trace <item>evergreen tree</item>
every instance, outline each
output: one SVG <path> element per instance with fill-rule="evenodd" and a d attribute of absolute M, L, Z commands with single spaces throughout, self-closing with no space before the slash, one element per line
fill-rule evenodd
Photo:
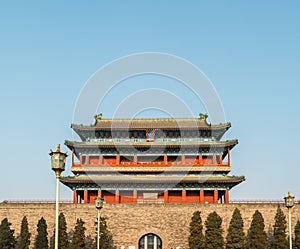
<path fill-rule="evenodd" d="M 86 237 L 85 244 L 85 249 L 94 249 L 94 240 L 91 235 L 89 235 Z"/>
<path fill-rule="evenodd" d="M 62 213 L 59 214 L 58 227 L 58 232 L 59 230 L 58 239 L 58 248 L 61 249 L 67 249 L 69 248 L 69 244 L 67 230 L 67 226 L 64 214 Z M 54 248 L 55 240 L 55 230 L 54 230 L 53 234 L 50 239 L 50 249 L 52 249 Z"/>
<path fill-rule="evenodd" d="M 106 218 L 102 217 L 100 219 L 100 249 L 114 249 L 114 243 L 112 234 L 107 227 L 107 225 Z M 97 248 L 97 235 L 96 237 L 93 246 L 93 248 Z M 98 225 L 96 221 L 96 226 Z"/>
<path fill-rule="evenodd" d="M 51 237 L 50 238 L 50 242 L 49 240 L 50 244 L 49 249 L 54 249 L 55 247 L 55 228 Z"/>
<path fill-rule="evenodd" d="M 28 223 L 27 218 L 28 217 L 24 216 L 21 223 L 20 235 L 18 241 L 18 249 L 29 249 L 31 233 L 29 233 Z"/>
<path fill-rule="evenodd" d="M 0 228 L 0 249 L 12 249 L 16 246 L 15 245 L 16 242 L 13 233 L 14 235 L 14 230 L 10 229 L 11 223 L 10 224 L 7 218 L 5 218 L 1 221 Z"/>
<path fill-rule="evenodd" d="M 48 243 L 48 239 L 47 226 L 46 221 L 43 217 L 38 221 L 37 228 L 37 236 L 36 234 L 34 249 L 47 249 L 49 248 Z"/>
<path fill-rule="evenodd" d="M 202 222 L 201 215 L 200 211 L 195 211 L 193 214 L 192 219 L 190 223 L 190 233 L 188 241 L 189 243 L 189 249 L 205 249 L 205 242 L 203 232 L 203 227 Z"/>
<path fill-rule="evenodd" d="M 82 219 L 77 219 L 77 220 L 73 237 L 71 247 L 71 249 L 76 249 L 85 248 L 85 232 L 86 228 L 84 226 L 84 221 L 80 220 Z"/>
<path fill-rule="evenodd" d="M 68 241 L 67 226 L 64 214 L 62 213 L 60 213 L 59 218 L 59 225 L 58 242 L 58 248 L 61 249 L 68 249 L 69 245 Z"/>
<path fill-rule="evenodd" d="M 280 207 L 279 205 L 275 216 L 275 220 L 273 237 L 271 245 L 271 249 L 284 249 L 288 248 L 288 242 L 286 234 L 286 221 L 285 216 L 283 212 Z"/>
<path fill-rule="evenodd" d="M 267 236 L 268 240 L 267 245 L 267 249 L 271 249 L 271 246 L 273 238 L 273 229 L 271 225 L 270 224 L 268 229 Z"/>
<path fill-rule="evenodd" d="M 206 229 L 205 234 L 205 248 L 208 249 L 220 249 L 224 248 L 224 240 L 222 236 L 223 230 L 221 226 L 222 222 L 222 220 L 220 216 L 214 211 L 208 215 L 207 219 L 205 222 Z"/>
<path fill-rule="evenodd" d="M 296 224 L 294 232 L 295 236 L 293 244 L 293 249 L 300 249 L 300 221 L 298 220 Z"/>
<path fill-rule="evenodd" d="M 251 224 L 249 230 L 247 240 L 247 249 L 265 249 L 267 245 L 267 235 L 263 228 L 265 228 L 264 221 L 262 214 L 257 210 L 256 210 L 253 216 Z"/>
<path fill-rule="evenodd" d="M 237 208 L 235 208 L 230 222 L 226 239 L 226 249 L 244 249 L 245 247 L 245 234 L 243 228 L 243 220 L 239 209 Z"/>

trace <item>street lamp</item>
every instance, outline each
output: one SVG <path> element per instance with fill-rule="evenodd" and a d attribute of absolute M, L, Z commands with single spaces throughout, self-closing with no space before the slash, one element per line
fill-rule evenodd
<path fill-rule="evenodd" d="M 294 205 L 294 200 L 295 196 L 291 196 L 290 192 L 287 193 L 289 194 L 285 197 L 284 198 L 286 207 L 288 208 L 288 212 L 289 228 L 289 243 L 290 249 L 292 249 L 292 234 L 291 217 L 291 210 Z"/>
<path fill-rule="evenodd" d="M 103 203 L 104 199 L 99 196 L 98 196 L 95 201 L 95 205 L 97 210 L 98 210 L 98 215 L 97 230 L 97 249 L 100 249 L 100 210 L 102 209 L 103 205 Z"/>
<path fill-rule="evenodd" d="M 65 166 L 66 158 L 68 155 L 67 153 L 64 153 L 60 151 L 60 145 L 59 143 L 56 150 L 54 153 L 51 149 L 49 154 L 51 157 L 51 162 L 52 170 L 55 172 L 56 176 L 56 211 L 55 230 L 55 249 L 58 249 L 58 214 L 59 208 L 58 210 L 59 200 L 59 179 L 62 171 L 63 172 L 65 170 Z"/>

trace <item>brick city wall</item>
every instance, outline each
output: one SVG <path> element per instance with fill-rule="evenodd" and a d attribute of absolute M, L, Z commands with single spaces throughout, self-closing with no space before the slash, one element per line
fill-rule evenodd
<path fill-rule="evenodd" d="M 237 207 L 240 209 L 244 222 L 245 231 L 249 228 L 252 218 L 253 213 L 258 210 L 262 213 L 265 220 L 266 232 L 273 225 L 277 204 L 197 204 L 176 205 L 170 204 L 104 204 L 104 208 L 101 211 L 101 215 L 108 218 L 108 227 L 113 234 L 114 241 L 117 248 L 133 246 L 137 249 L 140 237 L 148 233 L 153 233 L 157 235 L 162 239 L 163 249 L 167 249 L 179 247 L 182 249 L 188 248 L 189 225 L 193 212 L 197 210 L 201 211 L 203 224 L 207 216 L 210 212 L 215 211 L 222 217 L 225 234 L 229 224 L 234 208 Z M 32 233 L 31 242 L 32 247 L 36 232 L 36 226 L 39 219 L 43 216 L 47 220 L 49 237 L 53 235 L 55 216 L 55 204 L 38 204 L 4 203 L 0 203 L 0 219 L 7 217 L 12 224 L 12 228 L 15 229 L 15 235 L 19 234 L 21 221 L 25 214 L 28 219 L 30 232 Z M 85 225 L 87 229 L 86 235 L 91 234 L 94 238 L 95 234 L 94 222 L 98 212 L 93 204 L 60 204 L 60 212 L 64 213 L 67 221 L 68 231 L 74 228 L 77 218 L 81 218 L 85 221 Z M 300 204 L 297 204 L 292 210 L 292 220 L 293 228 L 300 217 Z M 287 209 L 281 205 L 283 211 L 287 214 Z"/>

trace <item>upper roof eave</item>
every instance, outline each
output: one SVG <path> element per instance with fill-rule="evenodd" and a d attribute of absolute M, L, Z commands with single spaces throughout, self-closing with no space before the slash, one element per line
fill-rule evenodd
<path fill-rule="evenodd" d="M 168 118 L 160 118 L 156 119 L 155 118 L 151 119 L 102 119 L 98 121 L 96 125 L 71 124 L 71 128 L 76 131 L 76 130 L 81 131 L 106 130 L 124 130 L 133 129 L 137 130 L 154 129 L 196 129 L 194 128 L 209 130 L 219 130 L 228 129 L 231 127 L 231 123 L 217 124 L 209 124 L 202 120 L 194 118 L 178 118 L 174 119 Z"/>
<path fill-rule="evenodd" d="M 79 175 L 80 176 L 61 177 L 60 181 L 64 183 L 73 183 L 77 182 L 86 183 L 98 182 L 105 183 L 124 183 L 128 182 L 131 183 L 138 182 L 142 183 L 144 182 L 151 183 L 172 182 L 176 183 L 183 182 L 211 182 L 234 183 L 239 183 L 245 181 L 245 176 L 230 176 L 226 175 L 222 176 L 192 176 L 188 175 L 183 177 L 178 176 L 160 176 L 156 175 L 150 176 L 149 175 L 145 176 L 137 176 L 133 175 L 124 177 L 124 175 L 120 176 L 113 176 L 99 175 L 95 176 Z"/>
<path fill-rule="evenodd" d="M 71 147 L 79 147 L 83 148 L 92 147 L 116 147 L 114 146 L 123 147 L 131 146 L 138 147 L 160 146 L 166 147 L 179 146 L 196 147 L 194 146 L 205 147 L 228 147 L 232 146 L 233 148 L 237 143 L 238 145 L 238 141 L 237 139 L 235 140 L 220 141 L 202 142 L 197 142 L 189 141 L 185 142 L 181 141 L 177 142 L 117 142 L 113 141 L 109 142 L 81 142 L 71 141 L 65 140 L 65 145 Z"/>

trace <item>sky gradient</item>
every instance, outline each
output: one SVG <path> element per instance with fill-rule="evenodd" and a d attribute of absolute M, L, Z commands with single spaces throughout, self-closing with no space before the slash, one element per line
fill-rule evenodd
<path fill-rule="evenodd" d="M 49 149 L 55 149 L 58 143 L 63 144 L 65 139 L 72 140 L 73 134 L 70 127 L 77 99 L 86 81 L 100 68 L 112 61 L 132 53 L 151 52 L 169 53 L 183 58 L 198 67 L 210 79 L 220 98 L 225 111 L 226 119 L 232 126 L 227 135 L 228 139 L 238 139 L 239 143 L 232 152 L 232 175 L 245 175 L 246 181 L 231 190 L 231 199 L 280 199 L 289 191 L 300 199 L 299 177 L 300 173 L 299 149 L 300 103 L 299 95 L 300 91 L 300 3 L 296 1 L 283 2 L 279 1 L 224 2 L 218 1 L 189 1 L 189 5 L 182 1 L 153 1 L 149 2 L 131 1 L 87 1 L 53 1 L 49 2 L 31 1 L 1 1 L 0 6 L 0 69 L 1 139 L 1 165 L 0 200 L 55 199 L 55 176 L 50 167 Z M 159 88 L 170 91 L 185 101 L 195 115 L 206 110 L 195 99 L 174 80 L 157 76 L 141 76 L 123 81 L 105 100 L 98 110 L 105 117 L 112 117 L 116 103 L 128 95 L 140 89 Z M 72 192 L 61 184 L 61 199 L 72 199 Z M 70 174 L 70 157 L 66 169 L 65 175 Z M 92 116 L 88 123 L 94 122 Z M 62 145 L 64 151 L 69 150 Z"/>

